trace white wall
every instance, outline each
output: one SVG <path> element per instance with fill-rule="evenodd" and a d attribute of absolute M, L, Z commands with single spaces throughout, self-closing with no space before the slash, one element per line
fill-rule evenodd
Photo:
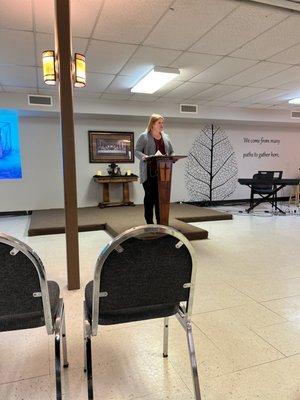
<path fill-rule="evenodd" d="M 23 180 L 0 181 L 0 211 L 8 211 L 42 209 L 63 207 L 63 190 L 61 144 L 58 119 L 51 118 L 22 117 L 20 121 L 20 136 L 22 156 Z M 292 127 L 285 128 L 273 126 L 256 126 L 240 123 L 233 124 L 222 124 L 231 142 L 236 153 L 238 163 L 239 177 L 251 177 L 258 169 L 274 169 L 283 170 L 285 177 L 297 177 L 300 165 L 298 153 L 300 146 L 300 134 L 299 129 Z M 97 205 L 101 194 L 99 185 L 95 184 L 91 177 L 99 170 L 106 172 L 107 164 L 89 164 L 88 141 L 88 130 L 101 130 L 134 131 L 136 140 L 139 133 L 144 130 L 147 122 L 147 118 L 129 119 L 104 118 L 100 119 L 83 118 L 75 121 L 78 204 L 80 207 Z M 186 154 L 191 148 L 194 140 L 203 125 L 200 121 L 196 123 L 181 122 L 166 120 L 166 131 L 170 136 L 177 154 Z M 174 167 L 172 194 L 171 201 L 189 200 L 184 183 L 185 161 L 181 159 Z M 243 158 L 243 153 L 250 151 L 254 152 L 273 151 L 278 150 L 279 158 Z M 254 138 L 274 138 L 280 139 L 280 145 L 262 144 L 245 144 L 243 137 Z M 139 183 L 134 183 L 131 188 L 132 198 L 136 203 L 141 203 L 143 198 L 143 189 Z M 248 198 L 249 188 L 238 186 L 231 198 Z M 129 168 L 138 175 L 138 160 L 133 164 L 119 164 L 123 173 Z M 112 192 L 112 200 L 116 199 L 121 196 L 121 187 Z M 288 195 L 288 189 L 280 195 Z"/>
<path fill-rule="evenodd" d="M 24 118 L 19 120 L 22 173 L 23 178 L 19 180 L 0 180 L 0 211 L 12 211 L 62 207 L 63 202 L 62 179 L 61 168 L 62 170 L 61 142 L 58 130 L 58 123 L 51 119 Z"/>

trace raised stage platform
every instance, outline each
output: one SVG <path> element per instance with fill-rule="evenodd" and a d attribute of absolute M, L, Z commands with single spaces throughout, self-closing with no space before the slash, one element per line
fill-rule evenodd
<path fill-rule="evenodd" d="M 85 231 L 102 230 L 106 230 L 110 235 L 115 236 L 132 227 L 146 224 L 143 217 L 143 205 L 138 205 L 134 207 L 114 207 L 101 209 L 97 207 L 78 208 L 78 218 L 79 232 Z M 232 215 L 230 214 L 196 206 L 180 203 L 172 203 L 170 206 L 170 212 L 169 225 L 179 230 L 190 240 L 194 240 L 207 239 L 208 233 L 206 230 L 187 224 L 187 222 L 198 222 L 220 220 L 232 219 Z M 47 210 L 37 210 L 32 212 L 30 225 L 28 232 L 28 236 L 32 236 L 52 234 L 65 233 L 64 209 L 49 209 Z"/>

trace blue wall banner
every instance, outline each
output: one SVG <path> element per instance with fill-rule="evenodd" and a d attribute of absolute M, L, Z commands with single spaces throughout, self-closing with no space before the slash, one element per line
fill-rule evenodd
<path fill-rule="evenodd" d="M 0 110 L 0 180 L 21 179 L 22 177 L 21 156 L 20 152 L 19 129 L 18 117 L 15 111 L 4 110 Z"/>

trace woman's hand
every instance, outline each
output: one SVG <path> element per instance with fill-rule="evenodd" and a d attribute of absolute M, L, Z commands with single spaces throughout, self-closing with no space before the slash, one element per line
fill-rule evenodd
<path fill-rule="evenodd" d="M 145 160 L 149 157 L 147 155 L 143 155 L 142 158 L 143 161 L 147 161 Z"/>

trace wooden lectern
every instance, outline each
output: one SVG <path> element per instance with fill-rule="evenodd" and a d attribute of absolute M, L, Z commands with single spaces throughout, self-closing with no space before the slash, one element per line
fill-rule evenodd
<path fill-rule="evenodd" d="M 154 163 L 157 171 L 158 177 L 158 181 L 159 207 L 159 215 L 160 219 L 159 224 L 166 225 L 168 226 L 169 222 L 170 198 L 171 189 L 172 169 L 173 164 L 178 160 L 187 157 L 182 155 L 166 156 L 151 156 L 147 157 L 145 161 L 148 163 Z"/>

